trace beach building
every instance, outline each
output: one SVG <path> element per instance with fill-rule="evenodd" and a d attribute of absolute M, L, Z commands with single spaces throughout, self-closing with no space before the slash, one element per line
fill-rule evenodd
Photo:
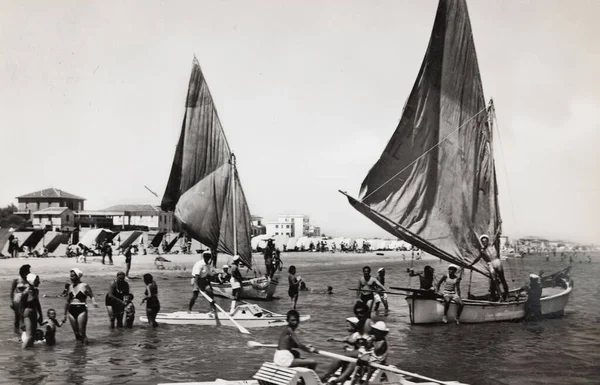
<path fill-rule="evenodd" d="M 33 222 L 34 218 L 34 213 L 38 213 L 38 219 L 45 215 L 47 220 L 49 215 L 56 219 L 56 215 L 60 216 L 61 214 L 40 213 L 47 208 L 68 208 L 71 212 L 70 216 L 72 217 L 74 212 L 83 211 L 85 198 L 54 188 L 45 189 L 16 197 L 18 204 L 18 211 L 14 213 L 25 219 Z M 65 221 L 68 214 L 65 214 Z"/>
<path fill-rule="evenodd" d="M 260 235 L 266 234 L 266 228 L 262 223 L 263 217 L 258 216 L 254 215 L 251 215 L 251 227 L 252 237 L 254 237 Z"/>
<path fill-rule="evenodd" d="M 282 214 L 277 217 L 277 220 L 265 222 L 266 234 L 272 236 L 283 235 L 291 237 L 314 236 L 320 235 L 320 228 L 316 226 L 311 226 L 309 216 L 302 214 Z M 316 230 L 319 234 L 314 234 Z"/>
<path fill-rule="evenodd" d="M 51 231 L 70 231 L 75 229 L 75 216 L 73 211 L 66 207 L 48 207 L 32 213 L 33 218 L 32 223 L 33 227 L 37 229 L 45 229 Z"/>

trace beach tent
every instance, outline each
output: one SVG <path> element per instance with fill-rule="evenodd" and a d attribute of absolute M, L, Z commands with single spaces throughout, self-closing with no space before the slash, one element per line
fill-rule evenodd
<path fill-rule="evenodd" d="M 288 239 L 285 250 L 286 249 L 288 251 L 294 251 L 297 246 L 296 247 L 298 239 L 299 238 L 293 237 L 292 237 Z"/>
<path fill-rule="evenodd" d="M 148 238 L 151 246 L 155 248 L 160 246 L 162 241 L 165 236 L 166 233 L 164 232 L 157 232 L 152 238 L 149 233 L 148 236 Z M 151 237 L 151 241 L 150 239 Z"/>
<path fill-rule="evenodd" d="M 20 251 L 22 251 L 23 247 L 27 247 L 29 250 L 33 251 L 43 238 L 44 236 L 45 231 L 40 229 L 41 230 L 36 230 L 32 231 L 28 237 L 20 244 Z"/>
<path fill-rule="evenodd" d="M 11 233 L 10 229 L 6 228 L 0 228 L 0 256 L 8 256 L 8 239 Z M 6 247 L 6 250 L 3 249 Z"/>
<path fill-rule="evenodd" d="M 136 231 L 138 230 L 134 231 L 125 231 L 120 233 L 120 237 L 121 241 L 120 245 L 118 247 L 124 250 L 126 248 L 132 245 L 137 242 L 138 243 L 139 243 L 139 239 L 142 234 L 142 231 Z"/>
<path fill-rule="evenodd" d="M 110 230 L 106 229 L 91 229 L 84 234 L 81 238 L 79 242 L 88 248 L 93 249 L 96 245 L 100 245 L 106 240 L 110 240 L 114 233 Z"/>
<path fill-rule="evenodd" d="M 43 236 L 42 240 L 39 242 L 35 248 L 38 252 L 42 253 L 44 248 L 47 248 L 47 245 L 51 242 L 56 239 L 60 240 L 62 234 L 61 232 L 51 231 L 47 231 Z"/>
<path fill-rule="evenodd" d="M 267 242 L 268 239 L 273 238 L 268 235 L 264 234 L 253 237 L 251 240 L 251 249 L 257 252 L 259 248 L 263 250 L 266 246 Z"/>

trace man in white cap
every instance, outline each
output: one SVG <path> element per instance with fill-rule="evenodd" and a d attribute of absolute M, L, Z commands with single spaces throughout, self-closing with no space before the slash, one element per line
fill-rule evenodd
<path fill-rule="evenodd" d="M 202 259 L 196 262 L 192 268 L 193 294 L 188 307 L 188 311 L 191 312 L 200 291 L 201 290 L 212 296 L 212 291 L 209 282 L 210 276 L 216 274 L 213 270 L 211 263 L 212 253 L 209 251 L 204 251 L 202 255 Z"/>
<path fill-rule="evenodd" d="M 444 289 L 442 293 L 444 301 L 444 314 L 442 320 L 444 323 L 448 323 L 447 315 L 451 302 L 455 302 L 458 308 L 456 314 L 456 323 L 459 324 L 459 319 L 463 309 L 464 305 L 460 297 L 460 285 L 461 277 L 457 276 L 458 266 L 451 264 L 448 268 L 448 275 L 443 276 L 438 283 L 437 290 L 439 292 L 441 285 L 444 284 Z"/>
<path fill-rule="evenodd" d="M 235 299 L 231 303 L 230 311 L 232 314 L 235 309 L 236 304 L 236 300 L 239 300 L 241 295 L 242 289 L 242 284 L 243 278 L 241 274 L 240 269 L 241 260 L 239 255 L 235 255 L 232 262 L 231 271 L 231 275 L 229 281 L 231 285 L 232 290 L 232 294 Z"/>
<path fill-rule="evenodd" d="M 502 286 L 502 297 L 505 302 L 507 300 L 509 291 L 501 261 L 496 252 L 496 249 L 490 243 L 489 235 L 484 234 L 479 237 L 480 243 L 480 252 L 478 257 L 473 261 L 469 267 L 473 266 L 482 258 L 487 264 L 491 276 L 490 285 L 490 293 L 493 300 L 498 300 L 501 292 L 498 282 L 499 281 Z"/>
<path fill-rule="evenodd" d="M 222 273 L 221 271 L 218 275 L 218 279 L 221 284 L 226 283 L 230 283 L 231 275 L 229 272 L 229 267 L 228 265 L 224 265 L 222 268 Z"/>
<path fill-rule="evenodd" d="M 374 307 L 374 311 L 377 312 L 381 303 L 383 303 L 386 315 L 389 311 L 389 308 L 387 298 L 387 294 L 380 288 L 382 287 L 378 287 L 374 290 L 378 291 L 374 295 L 375 304 Z M 383 286 L 385 286 L 385 268 L 381 266 L 378 271 L 377 281 Z"/>
<path fill-rule="evenodd" d="M 537 320 L 541 318 L 541 300 L 542 292 L 541 277 L 535 274 L 530 274 L 529 276 L 530 280 L 529 284 L 521 288 L 518 292 L 523 292 L 523 291 L 527 293 L 527 299 L 525 305 L 525 318 L 531 320 Z"/>

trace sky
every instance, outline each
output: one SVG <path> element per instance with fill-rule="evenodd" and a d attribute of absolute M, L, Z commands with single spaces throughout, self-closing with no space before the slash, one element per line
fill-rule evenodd
<path fill-rule="evenodd" d="M 117 204 L 160 203 L 144 186 L 163 196 L 183 118 L 192 60 L 196 54 L 207 80 L 230 146 L 237 156 L 238 168 L 251 213 L 272 221 L 280 213 L 304 213 L 329 236 L 390 237 L 349 205 L 338 189 L 357 196 L 361 182 L 380 155 L 396 127 L 426 51 L 437 6 L 437 0 L 312 1 L 144 1 L 62 2 L 0 0 L 0 161 L 3 176 L 0 182 L 0 206 L 16 202 L 15 197 L 52 186 L 86 198 L 86 209 L 101 209 Z M 600 11 L 600 1 L 508 0 L 468 2 L 485 97 L 494 99 L 499 124 L 495 150 L 504 234 L 514 237 L 531 235 L 589 243 L 600 243 L 600 71 L 600 27 L 596 19 Z"/>

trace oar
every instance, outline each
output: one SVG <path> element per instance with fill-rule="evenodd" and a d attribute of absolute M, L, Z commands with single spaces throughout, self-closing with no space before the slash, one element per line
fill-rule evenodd
<path fill-rule="evenodd" d="M 437 380 L 424 376 L 414 373 L 402 370 L 395 367 L 391 366 L 368 362 L 367 364 L 372 367 L 398 374 L 409 376 L 422 379 L 440 384 L 458 384 L 454 381 L 450 382 L 446 382 Z M 353 358 L 343 355 L 320 350 L 316 350 L 315 353 L 328 357 L 348 362 L 353 363 L 357 362 L 357 359 Z"/>
<path fill-rule="evenodd" d="M 369 362 L 368 365 L 386 371 L 392 372 L 398 374 L 409 376 L 422 379 L 440 384 L 458 384 L 454 381 L 450 382 L 445 382 L 426 377 L 415 373 L 404 371 L 393 366 L 383 365 Z M 351 363 L 356 363 L 357 359 L 342 355 L 321 350 L 316 350 L 315 353 L 328 357 Z M 254 341 L 248 341 L 247 346 L 251 348 L 275 348 L 278 346 L 275 344 L 264 344 Z"/>
<path fill-rule="evenodd" d="M 278 346 L 275 344 L 264 344 L 254 341 L 248 341 L 247 344 L 248 347 L 253 348 L 257 348 L 261 347 L 266 348 L 275 348 Z"/>
<path fill-rule="evenodd" d="M 213 302 L 208 301 L 211 303 L 211 307 L 214 312 L 215 316 L 216 326 L 220 327 L 221 325 L 220 319 L 219 319 L 218 315 L 218 311 L 215 306 L 214 299 L 214 292 L 211 284 L 209 279 L 208 284 L 211 290 L 211 297 L 209 297 L 213 299 Z M 203 292 L 201 289 L 200 292 Z"/>
<path fill-rule="evenodd" d="M 212 305 L 216 307 L 217 310 L 223 312 L 229 319 L 238 329 L 241 333 L 246 334 L 250 334 L 250 332 L 245 328 L 239 324 L 226 312 L 211 298 L 203 291 L 201 289 L 200 292 Z M 215 311 L 215 317 L 218 316 L 216 315 L 217 311 Z"/>

